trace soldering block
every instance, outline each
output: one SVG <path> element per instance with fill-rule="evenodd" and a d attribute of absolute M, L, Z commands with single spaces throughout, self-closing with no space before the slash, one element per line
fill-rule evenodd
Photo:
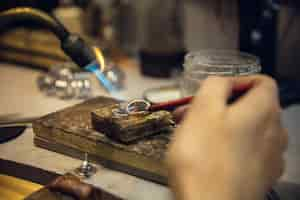
<path fill-rule="evenodd" d="M 91 112 L 91 116 L 92 124 L 93 128 L 99 132 L 104 134 L 110 138 L 119 142 L 124 143 L 132 143 L 139 140 L 152 135 L 163 132 L 170 132 L 173 125 L 173 118 L 171 113 L 167 111 L 150 112 L 146 114 L 138 115 L 119 116 L 117 117 L 113 114 L 113 110 L 119 107 L 119 104 L 114 104 L 97 109 Z"/>
<path fill-rule="evenodd" d="M 162 122 L 157 123 L 159 133 L 140 139 L 129 144 L 122 143 L 108 137 L 103 133 L 94 129 L 92 123 L 92 113 L 99 113 L 95 111 L 121 102 L 118 100 L 106 97 L 97 97 L 65 109 L 51 113 L 37 120 L 33 123 L 34 139 L 34 144 L 39 147 L 52 151 L 76 158 L 83 159 L 87 152 L 90 160 L 107 168 L 119 171 L 162 184 L 168 184 L 167 178 L 168 172 L 165 162 L 165 157 L 169 144 L 172 139 L 172 133 L 161 131 L 165 125 L 161 126 Z M 109 128 L 110 126 L 105 124 L 104 126 Z M 166 115 L 170 117 L 167 113 Z"/>

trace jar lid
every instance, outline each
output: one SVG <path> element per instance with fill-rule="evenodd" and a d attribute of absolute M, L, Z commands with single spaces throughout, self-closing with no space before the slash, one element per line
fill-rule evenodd
<path fill-rule="evenodd" d="M 259 58 L 250 54 L 232 50 L 201 50 L 203 51 L 192 52 L 186 55 L 185 58 L 184 68 L 186 73 L 200 73 L 208 75 L 234 76 L 241 75 L 248 75 L 257 73 L 261 71 L 261 67 Z"/>

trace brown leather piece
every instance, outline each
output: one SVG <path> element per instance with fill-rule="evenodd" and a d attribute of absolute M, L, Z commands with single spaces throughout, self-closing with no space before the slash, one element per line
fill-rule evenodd
<path fill-rule="evenodd" d="M 61 176 L 56 179 L 48 185 L 48 188 L 51 190 L 61 192 L 72 196 L 79 200 L 88 200 L 92 195 L 93 191 L 93 187 L 90 185 L 86 184 L 82 182 L 76 177 L 72 175 L 64 175 L 66 176 Z"/>

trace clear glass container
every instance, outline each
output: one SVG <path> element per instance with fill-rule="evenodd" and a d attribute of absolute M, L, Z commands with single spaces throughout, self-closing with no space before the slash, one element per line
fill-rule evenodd
<path fill-rule="evenodd" d="M 195 94 L 199 88 L 202 81 L 206 79 L 209 76 L 244 76 L 258 73 L 261 71 L 261 67 L 260 60 L 255 56 L 245 53 L 237 51 L 229 50 L 201 50 L 203 51 L 192 52 L 187 54 L 185 58 L 183 78 L 180 85 L 182 93 L 182 96 L 191 96 Z"/>

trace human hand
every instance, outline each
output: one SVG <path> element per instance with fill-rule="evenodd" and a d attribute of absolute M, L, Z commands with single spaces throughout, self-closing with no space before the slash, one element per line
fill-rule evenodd
<path fill-rule="evenodd" d="M 198 94 L 195 98 L 182 124 L 177 130 L 170 146 L 167 158 L 169 169 L 170 182 L 178 199 L 199 199 L 204 200 L 209 199 L 252 200 L 263 199 L 265 194 L 282 174 L 284 166 L 283 153 L 287 146 L 287 134 L 281 124 L 280 115 L 281 109 L 278 100 L 277 86 L 273 80 L 265 76 L 257 75 L 248 77 L 234 78 L 226 78 L 216 77 L 208 78 L 203 84 Z M 244 95 L 231 104 L 226 103 L 234 90 L 248 89 Z"/>

